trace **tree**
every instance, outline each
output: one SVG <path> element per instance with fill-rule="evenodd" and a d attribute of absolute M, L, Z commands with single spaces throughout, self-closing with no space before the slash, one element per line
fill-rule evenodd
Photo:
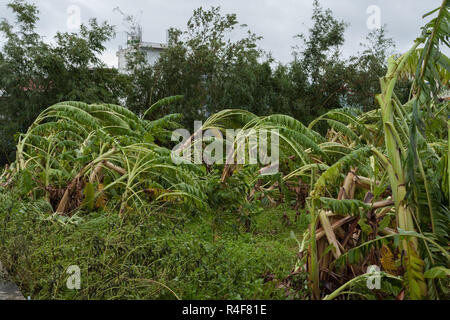
<path fill-rule="evenodd" d="M 331 10 L 322 8 L 318 0 L 314 0 L 312 19 L 313 24 L 309 31 L 309 35 L 301 34 L 294 36 L 302 40 L 302 44 L 293 49 L 294 60 L 290 66 L 290 75 L 295 89 L 296 95 L 293 99 L 293 107 L 292 114 L 298 119 L 306 123 L 328 110 L 337 107 L 341 104 L 340 100 L 340 96 L 344 86 L 342 74 L 344 71 L 344 63 L 339 57 L 339 48 L 344 42 L 344 32 L 347 24 L 334 18 Z"/>
<path fill-rule="evenodd" d="M 260 109 L 259 104 L 265 104 L 260 100 L 255 100 L 255 92 L 261 84 L 262 79 L 267 79 L 271 73 L 270 66 L 258 63 L 263 56 L 262 50 L 258 49 L 256 44 L 260 37 L 248 30 L 243 38 L 233 41 L 231 37 L 231 32 L 236 29 L 244 29 L 247 25 L 240 25 L 235 14 L 221 14 L 220 7 L 212 7 L 206 10 L 201 7 L 194 11 L 193 15 L 189 20 L 185 31 L 173 28 L 169 30 L 169 46 L 161 55 L 160 59 L 153 67 L 143 64 L 142 55 L 139 50 L 133 50 L 134 55 L 128 59 L 135 94 L 129 97 L 127 103 L 134 111 L 139 112 L 146 110 L 151 103 L 166 96 L 177 95 L 184 95 L 183 101 L 177 106 L 175 111 L 183 114 L 184 125 L 192 129 L 193 120 L 201 120 L 218 110 L 241 107 L 247 109 Z"/>
<path fill-rule="evenodd" d="M 387 73 L 387 59 L 394 54 L 395 46 L 393 39 L 387 37 L 386 25 L 379 29 L 375 29 L 369 33 L 366 39 L 366 43 L 359 44 L 364 50 L 356 55 L 351 57 L 348 62 L 348 69 L 345 80 L 347 89 L 346 102 L 349 106 L 355 107 L 367 111 L 376 108 L 377 104 L 374 96 L 381 91 L 379 79 Z M 409 94 L 410 84 L 406 79 L 399 82 L 396 92 L 402 102 L 406 102 Z"/>
<path fill-rule="evenodd" d="M 320 5 L 319 0 L 313 0 L 313 12 L 312 17 L 313 25 L 309 30 L 309 35 L 299 34 L 294 37 L 303 40 L 303 45 L 297 49 L 294 53 L 295 60 L 299 60 L 309 77 L 310 83 L 318 83 L 324 66 L 331 56 L 336 56 L 339 52 L 339 48 L 344 42 L 344 32 L 347 24 L 334 18 L 330 9 L 324 10 Z"/>
<path fill-rule="evenodd" d="M 106 68 L 97 56 L 105 50 L 104 44 L 114 36 L 114 28 L 106 23 L 99 24 L 96 19 L 91 19 L 88 25 L 82 25 L 78 33 L 64 33 L 58 32 L 55 37 L 56 44 L 47 44 L 35 30 L 39 12 L 36 6 L 20 0 L 14 0 L 6 6 L 15 14 L 16 23 L 12 24 L 5 19 L 0 22 L 0 32 L 6 37 L 6 42 L 0 53 L 0 87 L 1 100 L 0 115 L 0 164 L 14 160 L 14 134 L 25 131 L 39 113 L 45 108 L 60 101 L 69 100 L 77 100 L 93 103 L 97 102 L 116 103 L 124 94 L 126 79 L 115 70 Z"/>

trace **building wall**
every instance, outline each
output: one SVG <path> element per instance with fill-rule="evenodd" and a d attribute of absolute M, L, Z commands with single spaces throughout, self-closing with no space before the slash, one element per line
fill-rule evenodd
<path fill-rule="evenodd" d="M 158 60 L 161 54 L 164 49 L 161 47 L 146 46 L 141 48 L 142 51 L 143 49 L 146 53 L 146 59 L 148 64 L 150 65 L 154 65 Z M 131 50 L 128 48 L 124 49 L 120 49 L 117 53 L 118 61 L 118 69 L 120 73 L 127 73 L 127 67 L 126 54 Z"/>
<path fill-rule="evenodd" d="M 126 73 L 127 69 L 126 71 L 127 66 L 126 59 L 126 54 L 127 50 L 122 49 L 117 52 L 118 62 L 118 69 L 120 73 Z"/>
<path fill-rule="evenodd" d="M 147 60 L 150 65 L 154 65 L 158 60 L 162 52 L 162 50 L 154 49 L 147 51 Z"/>

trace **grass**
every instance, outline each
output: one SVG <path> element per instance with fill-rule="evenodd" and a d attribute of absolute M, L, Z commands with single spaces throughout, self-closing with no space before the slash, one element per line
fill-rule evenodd
<path fill-rule="evenodd" d="M 44 200 L 24 201 L 4 190 L 0 190 L 0 259 L 21 289 L 22 293 L 32 299 L 174 299 L 178 297 L 182 299 L 282 299 L 299 297 L 299 290 L 290 290 L 285 280 L 290 274 L 297 258 L 297 242 L 290 237 L 291 231 L 300 236 L 308 225 L 308 217 L 302 213 L 295 222 L 295 211 L 281 208 L 268 208 L 252 216 L 248 233 L 235 215 L 217 213 L 212 216 L 168 210 L 160 211 L 147 209 L 137 213 L 129 213 L 121 217 L 114 211 L 94 212 L 76 215 L 71 219 L 52 216 Z M 67 290 L 66 283 L 69 276 L 66 272 L 70 265 L 79 265 L 81 272 L 81 290 Z M 306 275 L 297 275 L 295 280 L 301 288 Z M 283 217 L 285 211 L 289 221 Z"/>

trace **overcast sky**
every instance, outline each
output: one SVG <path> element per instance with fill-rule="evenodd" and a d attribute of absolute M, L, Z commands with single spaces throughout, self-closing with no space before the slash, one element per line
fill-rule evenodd
<path fill-rule="evenodd" d="M 194 9 L 200 7 L 221 6 L 223 13 L 236 13 L 239 22 L 247 24 L 250 30 L 263 37 L 260 43 L 260 47 L 271 53 L 276 60 L 285 63 L 291 60 L 292 46 L 300 43 L 293 36 L 307 31 L 311 24 L 312 0 L 147 0 L 40 0 L 35 2 L 40 10 L 40 19 L 37 31 L 51 41 L 56 31 L 68 31 L 74 16 L 73 6 L 79 9 L 82 24 L 86 22 L 92 17 L 96 17 L 101 21 L 105 20 L 116 26 L 117 35 L 115 39 L 108 43 L 103 59 L 108 66 L 117 66 L 116 52 L 119 45 L 124 45 L 126 40 L 125 28 L 122 17 L 114 8 L 118 7 L 125 13 L 139 16 L 142 11 L 140 20 L 143 30 L 143 40 L 153 42 L 165 42 L 167 29 L 172 26 L 184 30 L 187 22 Z M 420 33 L 420 28 L 425 23 L 421 15 L 441 5 L 441 0 L 321 0 L 322 7 L 332 9 L 335 17 L 350 24 L 346 32 L 342 53 L 347 57 L 360 49 L 359 45 L 370 31 L 367 25 L 367 20 L 374 17 L 375 12 L 371 8 L 367 14 L 369 6 L 378 6 L 380 22 L 387 25 L 388 35 L 393 38 L 397 46 L 397 51 L 402 52 L 411 47 L 413 41 Z M 11 12 L 5 7 L 9 0 L 0 0 L 0 16 L 12 21 Z M 5 40 L 0 38 L 0 45 Z"/>

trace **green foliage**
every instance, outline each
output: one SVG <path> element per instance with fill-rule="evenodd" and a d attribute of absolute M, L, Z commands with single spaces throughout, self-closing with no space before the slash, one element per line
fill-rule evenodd
<path fill-rule="evenodd" d="M 9 193 L 0 193 L 0 259 L 24 294 L 34 300 L 41 299 L 176 299 L 174 294 L 183 299 L 285 299 L 285 290 L 276 286 L 276 281 L 281 281 L 289 275 L 295 259 L 296 243 L 288 237 L 290 230 L 303 230 L 308 222 L 303 219 L 288 227 L 281 221 L 281 210 L 268 210 L 254 217 L 251 233 L 240 232 L 240 223 L 231 215 L 222 215 L 223 222 L 215 232 L 211 229 L 208 217 L 182 215 L 176 210 L 141 207 L 141 214 L 128 214 L 121 218 L 114 212 L 108 211 L 75 216 L 64 220 L 50 214 L 52 210 L 47 201 L 24 201 Z M 81 270 L 81 290 L 67 290 L 66 285 L 67 275 L 66 270 L 70 265 L 78 265 Z M 265 281 L 267 274 L 274 274 L 274 281 Z M 296 212 L 288 211 L 288 216 L 293 220 Z"/>
<path fill-rule="evenodd" d="M 266 53 L 256 46 L 260 37 L 248 30 L 245 36 L 234 41 L 231 33 L 237 29 L 245 30 L 246 25 L 240 24 L 235 14 L 222 14 L 219 7 L 197 8 L 188 22 L 185 30 L 171 28 L 169 32 L 169 45 L 155 65 L 148 65 L 144 54 L 137 43 L 132 45 L 127 58 L 131 85 L 128 94 L 126 103 L 129 108 L 141 115 L 153 102 L 166 96 L 181 94 L 185 97 L 169 111 L 183 113 L 183 125 L 192 130 L 194 120 L 201 120 L 221 110 L 237 108 L 247 110 L 259 116 L 283 113 L 305 123 L 331 109 L 348 106 L 367 110 L 374 108 L 374 96 L 379 90 L 378 78 L 386 72 L 386 59 L 394 45 L 391 39 L 386 38 L 385 28 L 378 33 L 370 33 L 365 50 L 347 61 L 339 57 L 338 52 L 344 41 L 344 32 L 347 24 L 334 18 L 332 12 L 321 7 L 319 1 L 314 1 L 313 5 L 312 26 L 307 34 L 295 36 L 304 42 L 293 51 L 294 61 L 285 65 L 276 62 Z M 318 130 L 325 131 L 326 125 L 321 123 Z M 404 88 L 408 95 L 409 83 L 405 82 Z"/>
<path fill-rule="evenodd" d="M 95 189 L 92 183 L 87 183 L 83 191 L 84 196 L 84 200 L 83 203 L 88 211 L 94 211 Z"/>
<path fill-rule="evenodd" d="M 136 114 L 150 116 L 154 103 L 168 96 L 183 95 L 184 99 L 153 107 L 161 114 L 174 113 L 183 114 L 182 125 L 192 130 L 193 120 L 203 120 L 210 115 L 224 109 L 241 108 L 258 115 L 282 113 L 306 123 L 330 109 L 347 106 L 366 107 L 365 99 L 372 99 L 378 83 L 372 81 L 385 67 L 385 59 L 392 44 L 390 40 L 385 38 L 385 31 L 369 36 L 371 43 L 351 67 L 335 54 L 344 41 L 345 23 L 335 19 L 330 10 L 324 10 L 318 1 L 314 1 L 313 25 L 308 34 L 299 36 L 304 40 L 303 46 L 295 50 L 295 60 L 288 65 L 275 64 L 273 59 L 256 46 L 260 37 L 248 30 L 246 36 L 233 41 L 231 35 L 236 29 L 245 30 L 245 25 L 239 24 L 235 14 L 223 14 L 218 7 L 196 9 L 187 24 L 186 30 L 171 29 L 168 46 L 155 66 L 148 65 L 143 51 L 138 49 L 139 43 L 130 43 L 131 49 L 127 57 L 129 74 L 119 75 L 116 70 L 105 68 L 97 57 L 104 49 L 105 42 L 114 36 L 114 29 L 106 23 L 100 24 L 93 18 L 87 26 L 82 26 L 79 33 L 57 33 L 54 46 L 45 42 L 34 32 L 39 13 L 35 6 L 14 0 L 10 8 L 17 14 L 19 25 L 23 22 L 22 33 L 15 33 L 13 26 L 6 21 L 2 22 L 2 30 L 8 40 L 4 47 L 0 65 L 4 81 L 0 81 L 0 87 L 6 94 L 8 107 L 4 113 L 2 127 L 2 163 L 14 161 L 12 134 L 24 131 L 45 105 L 50 105 L 64 100 L 81 101 L 88 103 L 123 103 Z M 361 71 L 357 86 L 352 84 L 356 66 L 369 65 L 363 61 L 371 61 L 369 70 Z M 16 91 L 17 87 L 28 88 L 31 81 L 33 90 Z M 328 127 L 322 122 L 317 129 L 322 132 Z M 358 96 L 364 86 L 370 92 Z M 25 65 L 21 65 L 23 55 L 27 57 Z M 23 83 L 17 83 L 18 79 L 25 79 Z M 26 109 L 24 113 L 17 112 Z"/>
<path fill-rule="evenodd" d="M 331 185 L 335 184 L 336 180 L 342 176 L 342 172 L 345 167 L 349 167 L 350 164 L 355 165 L 357 160 L 358 161 L 366 157 L 371 151 L 371 147 L 364 147 L 353 151 L 336 162 L 320 175 L 314 186 L 314 190 L 312 191 L 312 195 L 315 199 L 325 194 L 327 188 Z"/>
<path fill-rule="evenodd" d="M 395 44 L 392 38 L 387 38 L 387 30 L 385 25 L 380 28 L 372 30 L 366 38 L 366 43 L 361 43 L 363 51 L 354 56 L 349 59 L 349 65 L 345 77 L 349 93 L 345 98 L 347 105 L 366 111 L 377 108 L 377 104 L 375 95 L 381 91 L 379 79 L 387 73 L 387 60 L 394 52 Z M 403 104 L 407 101 L 409 96 L 411 84 L 409 79 L 406 77 L 399 82 L 395 91 L 398 95 Z"/>
<path fill-rule="evenodd" d="M 335 20 L 330 9 L 323 10 L 318 0 L 313 0 L 313 12 L 312 16 L 313 26 L 309 29 L 309 33 L 308 37 L 302 34 L 295 36 L 303 40 L 305 46 L 298 52 L 296 52 L 297 57 L 308 76 L 313 84 L 318 85 L 319 79 L 322 75 L 320 69 L 325 66 L 328 61 L 329 63 L 329 55 L 336 54 L 338 47 L 344 43 L 344 32 L 347 25 L 342 21 Z"/>
<path fill-rule="evenodd" d="M 424 261 L 419 257 L 414 249 L 409 242 L 409 246 L 410 246 L 405 259 L 406 270 L 405 275 L 405 283 L 409 294 L 411 299 L 416 300 L 423 299 L 427 294 L 427 285 L 425 281 L 424 272 L 423 274 Z"/>
<path fill-rule="evenodd" d="M 28 127 L 26 134 L 17 134 L 17 160 L 0 177 L 1 258 L 27 293 L 38 298 L 198 298 L 213 299 L 269 298 L 286 297 L 304 297 L 305 274 L 294 277 L 307 260 L 316 299 L 319 295 L 319 270 L 329 270 L 349 281 L 324 298 L 329 299 L 343 295 L 371 299 L 405 295 L 408 299 L 439 298 L 448 294 L 448 176 L 448 103 L 437 98 L 448 83 L 448 59 L 439 48 L 448 44 L 448 3 L 444 0 L 436 16 L 423 29 L 413 48 L 402 56 L 388 56 L 393 45 L 384 28 L 370 34 L 364 51 L 345 62 L 338 55 L 346 25 L 314 1 L 313 24 L 291 64 L 272 67 L 273 60 L 257 47 L 258 36 L 249 31 L 246 36 L 233 42 L 231 32 L 240 26 L 235 14 L 221 14 L 220 8 L 196 9 L 185 31 L 171 29 L 169 46 L 154 66 L 148 65 L 138 43 L 131 43 L 127 76 L 105 68 L 97 58 L 114 32 L 112 27 L 92 20 L 76 34 L 58 33 L 54 46 L 43 42 L 34 30 L 37 19 L 36 7 L 17 0 L 8 5 L 17 15 L 18 31 L 5 20 L 0 27 L 7 40 L 0 58 L 0 87 L 6 107 L 0 117 L 7 153 L 11 151 L 11 135 Z M 205 120 L 202 130 L 252 129 L 258 133 L 276 128 L 280 139 L 279 174 L 262 177 L 261 165 L 213 165 L 175 164 L 171 157 L 171 133 L 182 122 L 191 129 L 193 120 Z M 356 237 L 346 237 L 344 252 L 336 261 L 321 265 L 333 246 L 316 246 L 316 210 L 329 210 L 336 215 L 353 216 Z M 372 293 L 360 285 L 367 275 L 343 274 L 334 267 L 372 261 L 382 246 L 396 248 L 395 277 L 382 273 L 388 279 L 380 292 Z M 334 200 L 345 175 L 354 166 L 366 190 L 357 190 L 354 199 Z M 77 262 L 87 275 L 85 288 L 71 293 L 64 288 L 64 269 Z M 378 218 L 378 212 L 359 198 L 385 199 L 389 192 L 395 206 Z M 298 217 L 300 204 L 306 202 L 311 214 Z M 311 226 L 300 242 L 292 231 L 304 231 L 308 222 Z M 373 111 L 375 94 L 381 108 Z M 124 96 L 127 107 L 116 105 Z M 372 81 L 386 74 L 378 84 Z M 309 243 L 309 255 L 302 254 Z M 288 274 L 295 261 L 295 273 Z"/>
<path fill-rule="evenodd" d="M 427 278 L 431 279 L 440 278 L 444 279 L 450 276 L 450 269 L 440 266 L 436 266 L 438 267 L 434 267 L 428 270 L 424 273 L 424 277 Z"/>
<path fill-rule="evenodd" d="M 164 193 L 150 201 L 159 201 L 169 197 L 175 202 L 181 200 L 203 210 L 207 210 L 206 197 L 200 184 L 199 175 L 203 174 L 202 170 L 192 165 L 177 166 L 172 162 L 170 149 L 155 144 L 161 141 L 167 142 L 168 129 L 177 127 L 176 118 L 168 116 L 152 121 L 141 119 L 129 110 L 120 106 L 107 104 L 94 104 L 90 105 L 80 102 L 64 102 L 49 107 L 39 115 L 26 134 L 20 136 L 17 155 L 19 169 L 23 176 L 32 175 L 42 178 L 31 183 L 48 197 L 50 188 L 69 188 L 71 181 L 80 179 L 88 183 L 84 190 L 84 199 L 88 209 L 92 210 L 95 199 L 101 195 L 112 197 L 121 193 L 120 208 L 121 213 L 129 206 L 135 207 L 148 202 L 143 194 L 147 184 L 157 183 Z M 93 195 L 92 184 L 98 165 L 102 167 L 105 184 L 103 189 Z M 168 98 L 161 103 L 168 103 L 176 99 Z M 65 208 L 59 208 L 60 213 L 67 212 Z M 60 201 L 62 197 L 56 197 L 55 201 Z M 57 177 L 63 175 L 63 180 Z M 55 182 L 62 182 L 61 186 Z"/>
<path fill-rule="evenodd" d="M 353 215 L 359 217 L 364 209 L 367 210 L 371 207 L 360 200 L 351 199 L 347 199 L 339 200 L 331 198 L 320 197 L 320 198 L 316 200 L 316 206 L 329 210 L 336 214 L 343 215 Z"/>
<path fill-rule="evenodd" d="M 0 163 L 10 162 L 14 161 L 14 134 L 25 131 L 44 107 L 65 100 L 77 100 L 93 103 L 101 101 L 105 103 L 118 103 L 123 94 L 126 84 L 124 76 L 119 75 L 117 70 L 109 69 L 100 61 L 99 56 L 105 49 L 105 43 L 115 36 L 113 27 L 106 23 L 99 24 L 96 19 L 91 19 L 87 25 L 82 25 L 78 33 L 57 33 L 52 44 L 45 42 L 35 29 L 39 20 L 37 7 L 24 1 L 16 0 L 10 2 L 7 6 L 15 14 L 15 24 L 3 19 L 0 23 L 0 32 L 4 37 L 6 41 L 0 52 L 0 87 L 2 106 L 0 117 Z"/>
<path fill-rule="evenodd" d="M 261 38 L 248 31 L 246 36 L 235 41 L 231 40 L 230 34 L 236 29 L 244 29 L 245 25 L 239 25 L 235 14 L 222 14 L 219 7 L 212 7 L 206 10 L 201 7 L 196 9 L 187 24 L 187 30 L 183 31 L 173 28 L 169 30 L 169 46 L 162 54 L 156 65 L 150 66 L 145 63 L 145 58 L 136 46 L 127 59 L 133 88 L 126 102 L 130 109 L 138 113 L 142 113 L 149 108 L 153 101 L 161 99 L 166 96 L 183 94 L 184 98 L 181 102 L 173 105 L 171 111 L 182 113 L 184 126 L 191 129 L 195 120 L 205 120 L 205 116 L 226 108 L 239 107 L 252 108 L 260 103 L 255 101 L 259 83 L 258 74 L 261 67 L 256 59 L 261 58 L 261 52 L 256 46 L 256 42 Z"/>

